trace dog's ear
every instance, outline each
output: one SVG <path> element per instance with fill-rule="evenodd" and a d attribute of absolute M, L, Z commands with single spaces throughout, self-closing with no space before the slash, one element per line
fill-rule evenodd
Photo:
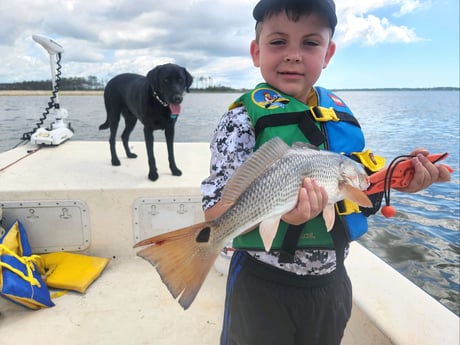
<path fill-rule="evenodd" d="M 155 86 L 159 87 L 158 86 L 160 83 L 159 79 L 158 81 L 159 76 L 159 72 L 162 66 L 163 65 L 159 65 L 154 68 L 147 73 L 146 78 L 148 79 L 151 86 L 153 90 L 155 90 Z"/>
<path fill-rule="evenodd" d="M 186 91 L 189 92 L 190 92 L 190 86 L 192 85 L 193 81 L 193 76 L 184 68 L 183 68 L 185 76 L 186 84 Z"/>

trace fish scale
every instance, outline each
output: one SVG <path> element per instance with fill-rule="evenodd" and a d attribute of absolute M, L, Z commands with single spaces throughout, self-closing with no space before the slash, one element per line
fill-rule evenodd
<path fill-rule="evenodd" d="M 222 235 L 215 239 L 224 243 L 230 239 L 229 236 L 234 237 L 247 229 L 247 228 L 259 223 L 263 215 L 271 214 L 283 212 L 293 208 L 297 199 L 297 195 L 303 180 L 302 176 L 296 176 L 291 172 L 298 169 L 289 169 L 289 164 L 294 163 L 301 163 L 301 160 L 289 159 L 284 158 L 276 165 L 269 169 L 257 180 L 253 184 L 251 188 L 244 192 L 232 208 L 221 217 L 216 220 L 216 232 Z"/>
<path fill-rule="evenodd" d="M 233 207 L 221 217 L 212 223 L 211 227 L 216 229 L 216 241 L 223 243 L 240 234 L 248 228 L 259 223 L 262 215 L 281 215 L 289 211 L 294 207 L 297 200 L 298 193 L 304 179 L 308 177 L 314 178 L 317 183 L 325 187 L 333 204 L 342 196 L 336 195 L 339 188 L 336 188 L 342 159 L 349 159 L 335 154 L 330 155 L 340 164 L 334 164 L 323 158 L 328 152 L 323 151 L 292 149 L 275 164 L 271 167 L 257 180 L 253 184 L 251 188 L 244 192 Z"/>

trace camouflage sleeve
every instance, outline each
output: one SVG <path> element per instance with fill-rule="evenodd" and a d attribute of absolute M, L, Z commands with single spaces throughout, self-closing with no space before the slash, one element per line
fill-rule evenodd
<path fill-rule="evenodd" d="M 211 207 L 220 200 L 223 188 L 236 169 L 244 162 L 253 151 L 255 143 L 255 135 L 245 107 L 239 107 L 229 111 L 223 115 L 214 133 L 210 146 L 211 153 L 210 170 L 210 175 L 202 181 L 201 187 L 202 201 L 202 207 L 205 210 Z"/>

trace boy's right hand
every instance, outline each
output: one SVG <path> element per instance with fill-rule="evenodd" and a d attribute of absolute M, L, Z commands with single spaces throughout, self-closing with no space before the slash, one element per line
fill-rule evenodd
<path fill-rule="evenodd" d="M 328 201 L 328 196 L 324 187 L 320 186 L 312 179 L 306 178 L 299 192 L 298 201 L 296 207 L 282 217 L 283 221 L 289 224 L 296 225 L 302 224 L 318 216 L 326 206 Z"/>

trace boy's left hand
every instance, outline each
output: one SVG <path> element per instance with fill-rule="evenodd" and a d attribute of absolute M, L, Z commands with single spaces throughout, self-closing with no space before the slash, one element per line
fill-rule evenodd
<path fill-rule="evenodd" d="M 412 158 L 412 164 L 414 168 L 414 175 L 411 181 L 407 187 L 401 188 L 396 189 L 403 192 L 414 193 L 420 191 L 428 187 L 433 183 L 438 182 L 445 182 L 450 181 L 451 177 L 451 173 L 446 167 L 441 164 L 437 165 L 430 162 L 426 157 L 430 154 L 426 149 L 420 148 L 412 152 L 411 155 L 415 155 L 417 157 Z"/>
<path fill-rule="evenodd" d="M 303 223 L 314 218 L 320 214 L 326 206 L 328 201 L 328 196 L 325 188 L 319 185 L 313 180 L 307 177 L 303 182 L 302 187 L 299 192 L 298 201 L 296 207 L 292 210 L 284 215 L 283 214 L 282 220 L 288 224 L 297 225 L 303 224 Z"/>

